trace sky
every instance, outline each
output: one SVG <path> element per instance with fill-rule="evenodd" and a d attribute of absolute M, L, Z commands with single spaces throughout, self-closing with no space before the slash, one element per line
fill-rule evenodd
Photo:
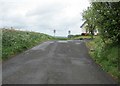
<path fill-rule="evenodd" d="M 51 35 L 53 35 L 53 31 L 55 28 L 56 32 L 56 36 L 67 36 L 70 29 L 71 33 L 71 34 L 75 35 L 76 34 L 80 34 L 82 31 L 80 27 L 81 26 L 83 22 L 82 18 L 82 14 L 83 10 L 87 9 L 88 6 L 90 6 L 90 4 L 89 0 L 0 0 L 0 26 L 1 28 L 6 27 L 6 28 L 11 27 L 21 30 L 26 30 L 38 32 L 45 33 Z"/>

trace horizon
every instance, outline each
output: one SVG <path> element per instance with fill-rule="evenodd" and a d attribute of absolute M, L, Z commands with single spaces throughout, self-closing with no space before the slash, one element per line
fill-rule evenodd
<path fill-rule="evenodd" d="M 0 4 L 1 9 L 0 12 L 3 14 L 0 14 L 0 23 L 1 21 L 0 27 L 4 28 L 9 28 L 11 27 L 16 28 L 20 30 L 31 31 L 38 32 L 50 35 L 54 36 L 53 35 L 53 31 L 55 28 L 56 32 L 56 36 L 62 36 L 66 37 L 68 34 L 69 29 L 73 35 L 77 34 L 81 34 L 82 32 L 81 28 L 80 27 L 83 22 L 82 18 L 82 14 L 83 10 L 88 9 L 86 8 L 90 6 L 90 4 L 89 0 L 82 1 L 80 0 L 70 0 L 72 1 L 64 0 L 65 1 L 57 0 L 58 1 L 54 0 L 23 0 L 19 1 L 15 0 L 1 0 L 1 6 Z"/>

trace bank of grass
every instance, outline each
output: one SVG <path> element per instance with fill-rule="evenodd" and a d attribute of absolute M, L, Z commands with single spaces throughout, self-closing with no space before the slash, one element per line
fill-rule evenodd
<path fill-rule="evenodd" d="M 23 52 L 23 51 L 33 47 L 34 46 L 40 44 L 40 43 L 48 40 L 52 40 L 54 39 L 53 37 L 42 33 L 30 32 L 26 31 L 22 31 L 11 29 L 2 29 L 2 60 L 4 61 L 11 57 L 12 56 L 21 52 Z"/>
<path fill-rule="evenodd" d="M 116 79 L 120 82 L 119 76 L 120 78 L 120 70 L 118 69 L 119 67 L 118 63 L 119 65 L 118 57 L 119 59 L 118 53 L 119 55 L 118 49 L 120 46 L 118 44 L 114 44 L 109 42 L 107 44 L 103 43 L 103 42 L 100 37 L 95 38 L 93 41 L 91 41 L 86 43 L 90 50 L 90 54 L 91 56 L 96 62 L 97 63 L 102 67 L 102 69 L 106 71 Z"/>

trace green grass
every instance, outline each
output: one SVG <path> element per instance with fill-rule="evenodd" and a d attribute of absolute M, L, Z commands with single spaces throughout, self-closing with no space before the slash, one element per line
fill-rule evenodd
<path fill-rule="evenodd" d="M 33 47 L 34 46 L 41 43 L 42 42 L 49 40 L 55 39 L 53 37 L 42 33 L 30 32 L 26 31 L 22 31 L 11 29 L 13 30 L 9 29 L 2 29 L 2 59 L 3 61 L 6 60 L 12 56 L 18 53 L 23 52 L 23 51 Z"/>
<path fill-rule="evenodd" d="M 90 52 L 91 57 L 97 62 L 95 63 L 98 63 L 103 69 L 104 70 L 110 74 L 115 78 L 119 80 L 120 81 L 118 78 L 119 76 L 120 78 L 120 71 L 118 69 L 118 57 L 119 59 L 118 54 L 119 53 L 118 50 L 119 45 L 110 43 L 107 44 L 103 43 L 100 37 L 97 37 L 96 39 L 87 43 L 87 45 L 91 51 Z"/>
<path fill-rule="evenodd" d="M 80 39 L 78 40 L 87 39 L 91 39 L 91 36 L 80 36 L 76 37 L 72 37 L 71 39 Z M 96 38 L 98 36 L 93 36 L 93 38 Z"/>
<path fill-rule="evenodd" d="M 66 37 L 55 37 L 54 41 L 55 40 L 68 40 L 68 38 Z"/>
<path fill-rule="evenodd" d="M 91 36 L 80 36 L 78 37 L 74 37 L 77 38 L 91 38 Z"/>

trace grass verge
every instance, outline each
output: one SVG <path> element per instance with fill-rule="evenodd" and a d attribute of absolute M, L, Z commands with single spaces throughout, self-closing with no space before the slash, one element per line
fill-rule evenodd
<path fill-rule="evenodd" d="M 118 44 L 106 43 L 108 44 L 103 43 L 103 42 L 100 37 L 95 38 L 93 41 L 91 41 L 86 43 L 90 50 L 90 52 L 89 52 L 91 56 L 96 62 L 98 64 L 102 67 L 102 69 L 106 71 L 107 72 L 117 80 L 120 82 L 119 76 L 120 78 L 120 72 L 118 68 L 119 68 L 118 62 L 119 64 L 118 57 L 119 59 L 118 52 L 119 54 L 118 50 L 119 46 Z"/>
<path fill-rule="evenodd" d="M 2 60 L 4 61 L 8 59 L 10 57 L 18 53 L 23 52 L 23 51 L 33 47 L 34 46 L 40 43 L 45 41 L 54 39 L 53 37 L 42 33 L 30 32 L 26 31 L 22 31 L 11 29 L 2 29 Z"/>

